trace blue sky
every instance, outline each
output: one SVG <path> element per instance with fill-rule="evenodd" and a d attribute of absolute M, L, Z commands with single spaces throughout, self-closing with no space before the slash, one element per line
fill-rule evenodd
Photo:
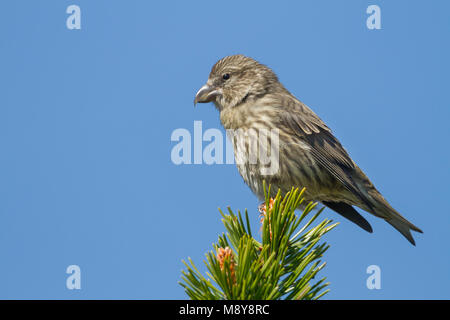
<path fill-rule="evenodd" d="M 397 210 L 425 231 L 415 235 L 417 247 L 412 246 L 386 222 L 364 213 L 375 230 L 370 235 L 328 209 L 322 215 L 342 223 L 325 238 L 332 245 L 324 258 L 328 266 L 320 273 L 331 282 L 328 299 L 450 299 L 449 206 L 450 153 L 448 149 L 450 107 L 448 97 L 450 65 L 450 3 L 446 1 L 209 1 L 28 1 L 6 1 L 0 4 L 0 299 L 183 299 L 187 297 L 178 283 L 183 260 L 189 256 L 199 265 L 223 228 L 217 208 L 249 209 L 255 231 L 258 227 L 257 199 L 246 186 L 234 165 L 174 165 L 170 155 L 175 143 L 169 140 L 174 129 L 185 128 L 192 132 L 195 120 L 201 120 L 204 129 L 221 127 L 216 109 L 210 104 L 192 108 L 194 94 L 206 80 L 212 65 L 221 57 L 237 53 L 247 54 L 270 66 L 293 94 L 308 105 L 329 125 L 356 162 Z M 73 3 L 81 7 L 81 30 L 66 29 L 66 8 Z M 81 268 L 81 290 L 66 289 L 66 268 L 73 263 Z M 373 3 L 381 6 L 381 30 L 368 30 L 366 8 Z M 381 269 L 381 290 L 367 290 L 367 266 L 378 265 Z"/>

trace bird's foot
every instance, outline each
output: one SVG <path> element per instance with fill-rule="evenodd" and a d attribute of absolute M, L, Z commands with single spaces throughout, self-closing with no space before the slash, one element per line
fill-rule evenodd
<path fill-rule="evenodd" d="M 271 238 L 272 240 L 272 232 L 270 222 L 270 214 L 274 205 L 274 199 L 272 198 L 270 198 L 269 202 L 269 206 L 268 210 L 267 210 L 265 202 L 259 205 L 258 208 L 258 209 L 260 213 L 261 231 L 262 231 L 264 220 L 268 216 L 270 240 Z"/>
<path fill-rule="evenodd" d="M 258 210 L 261 215 L 265 214 L 263 215 L 265 215 L 266 211 L 266 203 L 264 202 L 262 203 L 258 206 Z"/>
<path fill-rule="evenodd" d="M 266 203 L 264 202 L 258 206 L 258 210 L 263 219 L 266 215 L 267 214 Z M 269 203 L 269 212 L 273 207 L 274 203 L 274 199 L 272 198 L 270 198 Z"/>

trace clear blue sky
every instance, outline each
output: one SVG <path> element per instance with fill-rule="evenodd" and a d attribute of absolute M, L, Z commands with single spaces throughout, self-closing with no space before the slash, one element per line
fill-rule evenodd
<path fill-rule="evenodd" d="M 342 223 L 325 238 L 332 246 L 326 254 L 327 267 L 321 272 L 331 283 L 328 299 L 450 298 L 449 142 L 450 2 L 446 1 L 208 1 L 89 1 L 85 0 L 21 1 L 7 0 L 0 7 L 0 298 L 121 299 L 187 298 L 178 283 L 183 260 L 189 256 L 201 267 L 205 253 L 223 229 L 217 207 L 249 208 L 254 226 L 258 228 L 257 200 L 243 182 L 234 165 L 173 165 L 170 156 L 174 143 L 170 139 L 173 130 L 184 127 L 192 132 L 194 120 L 203 120 L 203 128 L 221 128 L 217 112 L 211 104 L 193 107 L 192 101 L 197 90 L 204 83 L 214 62 L 225 55 L 240 53 L 249 55 L 272 67 L 289 90 L 312 108 L 333 130 L 354 159 L 396 209 L 425 231 L 423 235 L 415 234 L 417 247 L 413 247 L 396 231 L 383 221 L 364 213 L 375 230 L 370 235 L 328 209 L 322 214 Z M 381 6 L 381 30 L 367 30 L 365 9 L 372 3 Z M 66 8 L 73 3 L 81 7 L 81 30 L 66 29 Z M 66 267 L 73 264 L 81 266 L 81 290 L 66 289 Z M 374 264 L 381 267 L 381 290 L 366 289 L 367 267 Z"/>

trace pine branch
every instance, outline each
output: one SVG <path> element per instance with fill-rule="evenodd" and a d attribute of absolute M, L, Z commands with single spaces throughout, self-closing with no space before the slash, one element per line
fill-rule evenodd
<path fill-rule="evenodd" d="M 262 212 L 261 219 L 262 224 L 261 235 L 261 242 L 257 241 L 252 235 L 247 209 L 243 218 L 239 210 L 237 216 L 229 207 L 226 215 L 219 209 L 227 233 L 220 235 L 217 243 L 213 244 L 214 250 L 207 253 L 205 262 L 207 269 L 206 276 L 202 275 L 190 258 L 185 262 L 186 270 L 182 270 L 182 280 L 180 284 L 191 299 L 206 300 L 221 299 L 234 300 L 299 299 L 317 299 L 323 296 L 328 291 L 325 277 L 314 282 L 318 272 L 324 268 L 325 262 L 320 261 L 329 246 L 325 242 L 320 243 L 322 236 L 335 227 L 328 218 L 313 227 L 312 226 L 322 211 L 323 207 L 306 222 L 306 219 L 315 207 L 316 203 L 307 204 L 301 215 L 296 215 L 295 211 L 304 201 L 304 190 L 293 189 L 282 197 L 279 191 L 274 199 L 270 198 L 270 185 L 268 191 L 264 183 L 265 199 L 265 208 Z"/>

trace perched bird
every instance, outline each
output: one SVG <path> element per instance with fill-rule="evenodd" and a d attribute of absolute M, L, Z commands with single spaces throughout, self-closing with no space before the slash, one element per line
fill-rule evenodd
<path fill-rule="evenodd" d="M 384 219 L 401 233 L 411 244 L 416 245 L 410 230 L 422 233 L 420 229 L 407 220 L 390 206 L 359 167 L 355 164 L 341 144 L 322 120 L 308 107 L 291 94 L 279 81 L 275 73 L 268 67 L 244 55 L 231 55 L 220 60 L 213 66 L 206 84 L 196 94 L 194 104 L 213 102 L 220 113 L 220 120 L 225 129 L 246 131 L 271 130 L 276 129 L 278 133 L 277 151 L 278 171 L 268 175 L 261 174 L 263 164 L 259 161 L 255 163 L 240 161 L 249 151 L 249 142 L 233 144 L 237 167 L 245 182 L 260 199 L 264 199 L 262 184 L 263 180 L 271 184 L 275 194 L 280 188 L 283 193 L 290 191 L 291 187 L 306 187 L 305 199 L 309 201 L 318 201 L 350 220 L 368 232 L 372 232 L 372 227 L 352 206 L 356 206 L 376 216 Z"/>

